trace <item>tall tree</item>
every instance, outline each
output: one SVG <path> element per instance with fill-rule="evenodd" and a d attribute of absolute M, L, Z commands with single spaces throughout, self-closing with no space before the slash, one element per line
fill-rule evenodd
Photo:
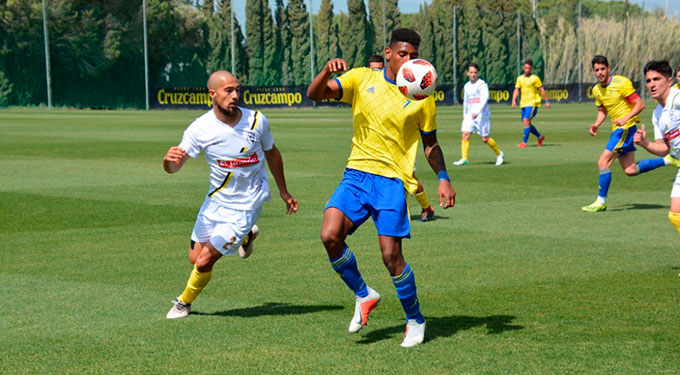
<path fill-rule="evenodd" d="M 341 14 L 338 23 L 340 27 L 340 47 L 342 52 L 342 56 L 350 67 L 355 67 L 366 66 L 368 57 L 371 55 L 371 49 L 369 25 L 367 18 L 366 7 L 363 0 L 348 0 L 347 4 L 348 8 L 348 15 Z"/>
<path fill-rule="evenodd" d="M 249 50 L 249 64 L 250 70 L 248 83 L 254 85 L 265 85 L 269 83 L 268 70 L 272 66 L 275 53 L 275 42 L 273 21 L 270 8 L 267 0 L 252 0 L 246 2 L 246 31 L 247 43 Z"/>
<path fill-rule="evenodd" d="M 210 50 L 207 62 L 207 69 L 209 73 L 216 70 L 228 70 L 235 74 L 243 83 L 247 82 L 248 69 L 247 54 L 246 47 L 243 43 L 244 39 L 238 19 L 234 16 L 234 32 L 235 34 L 234 53 L 236 69 L 231 65 L 231 0 L 218 0 L 216 6 L 216 10 L 211 20 L 209 39 Z"/>
<path fill-rule="evenodd" d="M 283 0 L 276 0 L 275 18 L 276 24 L 276 41 L 277 48 L 276 52 L 277 60 L 280 65 L 280 76 L 279 85 L 292 85 L 295 80 L 293 71 L 292 52 L 290 48 L 291 42 L 291 35 L 287 8 L 283 5 Z"/>
<path fill-rule="evenodd" d="M 512 19 L 515 14 L 512 10 L 512 0 L 487 0 L 482 7 L 483 12 L 484 26 L 483 38 L 484 50 L 484 62 L 481 68 L 489 82 L 511 82 L 515 73 L 515 69 L 512 69 L 516 64 L 510 57 L 508 36 L 516 33 L 508 33 L 506 29 L 508 18 Z"/>
<path fill-rule="evenodd" d="M 291 36 L 289 47 L 291 51 L 291 57 L 293 70 L 294 84 L 300 85 L 309 83 L 311 75 L 310 70 L 310 60 L 309 15 L 303 0 L 289 0 L 287 8 L 288 12 L 288 20 Z"/>
<path fill-rule="evenodd" d="M 372 40 L 373 42 L 371 54 L 383 54 L 385 46 L 389 42 L 390 36 L 392 31 L 400 26 L 400 18 L 401 14 L 398 5 L 398 0 L 369 0 L 368 4 L 369 10 L 369 19 L 373 36 Z"/>
<path fill-rule="evenodd" d="M 323 65 L 332 58 L 339 56 L 338 39 L 338 33 L 337 26 L 333 21 L 333 6 L 331 0 L 322 0 L 320 8 L 318 13 L 315 31 L 316 35 L 316 64 L 317 70 L 320 70 Z"/>

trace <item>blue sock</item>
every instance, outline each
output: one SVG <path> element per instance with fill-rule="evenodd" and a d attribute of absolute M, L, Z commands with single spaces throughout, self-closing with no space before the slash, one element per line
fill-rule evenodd
<path fill-rule="evenodd" d="M 608 192 L 612 177 L 612 174 L 610 168 L 605 168 L 607 169 L 600 169 L 599 182 L 599 190 L 598 195 L 601 197 L 607 197 Z"/>
<path fill-rule="evenodd" d="M 523 132 L 523 137 L 522 141 L 523 143 L 527 143 L 529 137 L 530 131 L 530 127 L 524 127 Z"/>
<path fill-rule="evenodd" d="M 403 308 L 406 313 L 407 320 L 412 319 L 416 320 L 421 325 L 425 320 L 420 311 L 419 301 L 417 295 L 417 290 L 414 275 L 409 264 L 407 264 L 401 275 L 392 277 L 397 293 L 398 298 L 399 298 Z"/>
<path fill-rule="evenodd" d="M 346 246 L 341 256 L 334 260 L 330 260 L 333 269 L 337 272 L 348 287 L 359 297 L 366 297 L 368 293 L 367 287 L 358 269 L 356 260 L 352 251 Z"/>
<path fill-rule="evenodd" d="M 531 125 L 529 128 L 532 135 L 533 134 L 538 138 L 542 137 L 541 136 L 541 134 L 540 134 L 535 126 Z"/>
<path fill-rule="evenodd" d="M 654 159 L 647 159 L 639 161 L 636 165 L 636 175 L 650 171 L 657 168 L 665 165 L 664 158 L 656 158 Z"/>

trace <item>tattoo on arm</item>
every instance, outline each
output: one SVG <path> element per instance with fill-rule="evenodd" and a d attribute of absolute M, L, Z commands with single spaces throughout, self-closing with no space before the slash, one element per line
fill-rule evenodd
<path fill-rule="evenodd" d="M 437 173 L 442 170 L 446 170 L 446 167 L 442 150 L 438 143 L 436 143 L 429 147 L 429 151 L 427 155 L 427 159 L 432 169 Z"/>

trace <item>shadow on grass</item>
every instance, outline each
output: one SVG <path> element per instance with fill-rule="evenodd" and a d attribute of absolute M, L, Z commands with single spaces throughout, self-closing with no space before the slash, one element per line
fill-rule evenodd
<path fill-rule="evenodd" d="M 313 313 L 321 311 L 336 310 L 340 310 L 345 307 L 338 305 L 295 305 L 287 303 L 268 302 L 258 306 L 214 312 L 209 313 L 197 311 L 193 311 L 190 313 L 195 315 L 216 316 L 256 317 L 270 315 L 297 315 Z"/>
<path fill-rule="evenodd" d="M 429 220 L 428 221 L 428 222 L 432 221 L 443 220 L 449 220 L 449 217 L 445 216 L 440 216 L 435 213 L 434 217 Z M 421 214 L 410 215 L 410 220 L 420 222 Z"/>
<path fill-rule="evenodd" d="M 449 337 L 454 335 L 460 331 L 482 326 L 486 326 L 487 334 L 500 334 L 506 331 L 519 330 L 524 329 L 524 326 L 510 324 L 517 317 L 506 315 L 495 315 L 484 317 L 478 317 L 454 315 L 447 317 L 431 317 L 427 318 L 426 341 L 432 341 L 439 337 Z M 388 339 L 394 336 L 401 336 L 404 331 L 404 325 L 399 325 L 373 331 L 369 331 L 362 339 L 357 342 L 360 344 L 368 344 Z"/>
<path fill-rule="evenodd" d="M 613 209 L 609 209 L 609 211 L 614 211 L 635 210 L 640 210 L 663 209 L 669 209 L 670 206 L 666 205 L 650 204 L 627 204 L 625 205 L 619 206 Z"/>

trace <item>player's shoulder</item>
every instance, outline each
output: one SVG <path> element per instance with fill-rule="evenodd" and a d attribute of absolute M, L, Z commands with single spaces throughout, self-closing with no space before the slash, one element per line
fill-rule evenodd
<path fill-rule="evenodd" d="M 189 126 L 189 128 L 200 128 L 214 124 L 216 118 L 212 108 L 210 110 L 198 117 L 194 119 L 194 120 Z"/>
<path fill-rule="evenodd" d="M 479 78 L 478 79 L 477 83 L 476 81 L 477 86 L 481 87 L 482 86 L 486 86 L 487 84 L 483 79 Z"/>
<path fill-rule="evenodd" d="M 632 85 L 632 81 L 628 78 L 624 76 L 620 75 L 613 75 L 611 84 L 617 85 L 621 85 L 628 84 Z"/>

